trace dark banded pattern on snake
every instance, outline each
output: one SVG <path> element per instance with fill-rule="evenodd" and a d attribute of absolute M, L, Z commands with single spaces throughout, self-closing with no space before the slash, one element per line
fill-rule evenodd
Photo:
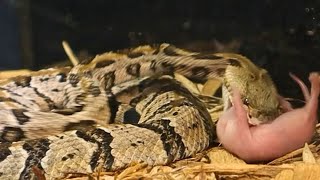
<path fill-rule="evenodd" d="M 136 124 L 111 124 L 105 127 L 100 127 L 94 128 L 86 132 L 78 130 L 66 132 L 66 133 L 41 139 L 22 142 L 18 142 L 6 147 L 0 152 L 0 178 L 11 178 L 15 175 L 14 179 L 24 178 L 28 179 L 33 176 L 32 167 L 36 167 L 41 170 L 48 179 L 57 178 L 61 178 L 70 173 L 87 173 L 96 172 L 100 170 L 108 171 L 121 169 L 129 165 L 134 162 L 145 162 L 151 165 L 167 164 L 176 160 L 184 158 L 208 148 L 215 138 L 215 129 L 212 121 L 202 102 L 195 98 L 186 90 L 181 87 L 173 86 L 176 83 L 171 79 L 161 79 L 150 84 L 140 95 L 142 98 L 137 104 L 135 108 L 141 116 L 140 121 Z M 160 107 L 157 114 L 154 113 L 155 106 Z M 20 162 L 19 165 L 11 162 Z M 22 172 L 17 174 L 14 172 Z"/>
<path fill-rule="evenodd" d="M 259 93 L 269 93 L 271 98 L 264 101 L 272 102 L 269 108 L 278 114 L 278 105 L 272 99 L 276 92 L 267 74 L 260 75 L 262 71 L 243 56 L 231 54 L 204 54 L 184 51 L 166 43 L 158 47 L 142 46 L 137 48 L 116 53 L 110 52 L 97 56 L 91 62 L 80 64 L 72 68 L 52 69 L 43 70 L 26 76 L 10 79 L 0 82 L 0 99 L 6 100 L 0 102 L 0 114 L 3 118 L 0 125 L 1 138 L 0 153 L 0 178 L 14 177 L 14 179 L 30 178 L 34 176 L 32 168 L 38 169 L 49 179 L 64 177 L 68 173 L 89 173 L 101 170 L 107 171 L 120 169 L 136 162 L 144 162 L 150 165 L 165 164 L 190 156 L 207 148 L 213 143 L 216 137 L 214 124 L 206 108 L 209 107 L 177 81 L 173 80 L 174 74 L 178 73 L 197 82 L 203 82 L 211 78 L 218 78 L 225 84 L 234 84 L 245 98 L 249 98 L 255 92 L 247 91 L 246 87 L 261 81 L 266 84 L 258 87 Z M 130 124 L 108 124 L 115 122 L 131 122 L 123 118 L 128 110 L 133 108 L 138 119 Z M 237 68 L 243 68 L 242 77 L 244 82 L 238 83 L 237 74 Z M 264 102 L 252 107 L 265 109 Z M 10 141 L 22 140 L 18 138 L 31 139 L 10 144 Z M 246 77 L 253 75 L 257 77 L 253 82 Z M 11 129 L 12 133 L 17 133 L 14 138 L 6 132 Z M 89 126 L 75 130 L 71 129 L 78 126 Z"/>

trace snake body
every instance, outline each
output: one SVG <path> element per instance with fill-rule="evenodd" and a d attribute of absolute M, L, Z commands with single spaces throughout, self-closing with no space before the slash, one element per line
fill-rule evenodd
<path fill-rule="evenodd" d="M 146 163 L 150 165 L 164 165 L 202 151 L 212 145 L 216 139 L 215 126 L 205 103 L 192 93 L 173 77 L 176 72 L 194 81 L 203 83 L 212 78 L 217 78 L 221 80 L 228 91 L 227 96 L 233 95 L 228 90 L 233 87 L 237 87 L 251 111 L 253 117 L 262 122 L 271 119 L 280 113 L 276 90 L 266 71 L 257 67 L 243 56 L 232 54 L 205 54 L 185 51 L 168 44 L 163 44 L 158 47 L 142 46 L 133 49 L 106 53 L 95 57 L 92 61 L 83 63 L 71 68 L 48 69 L 33 73 L 28 76 L 17 77 L 0 82 L 0 114 L 2 118 L 0 122 L 1 141 L 0 148 L 0 179 L 30 179 L 36 176 L 35 170 L 48 179 L 59 179 L 71 173 L 89 173 L 101 171 L 112 171 L 124 168 L 133 163 Z M 258 104 L 256 97 L 262 95 L 268 97 L 260 99 Z"/>

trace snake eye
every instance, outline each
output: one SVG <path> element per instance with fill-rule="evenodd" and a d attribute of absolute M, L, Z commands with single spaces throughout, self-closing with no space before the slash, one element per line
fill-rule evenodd
<path fill-rule="evenodd" d="M 249 104 L 249 102 L 248 98 L 245 98 L 243 102 L 244 104 L 244 105 L 248 106 Z"/>
<path fill-rule="evenodd" d="M 251 80 L 255 80 L 255 75 L 251 73 L 250 72 L 249 76 Z"/>

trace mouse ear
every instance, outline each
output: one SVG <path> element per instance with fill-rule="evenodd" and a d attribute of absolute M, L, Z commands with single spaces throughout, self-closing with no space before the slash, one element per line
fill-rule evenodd
<path fill-rule="evenodd" d="M 280 103 L 281 109 L 284 111 L 282 112 L 287 112 L 293 110 L 292 106 L 290 102 L 286 100 L 287 99 L 281 96 L 279 94 L 278 97 Z"/>

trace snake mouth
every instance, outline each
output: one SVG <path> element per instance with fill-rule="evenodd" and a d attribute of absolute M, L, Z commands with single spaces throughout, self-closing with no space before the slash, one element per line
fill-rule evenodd
<path fill-rule="evenodd" d="M 226 80 L 223 86 L 223 96 L 224 108 L 224 112 L 228 110 L 232 107 L 234 107 L 233 98 L 233 93 L 234 89 L 232 88 L 235 86 L 231 86 Z M 258 121 L 260 120 L 257 118 L 252 116 L 252 112 L 250 111 L 250 107 L 246 99 L 247 98 L 241 98 L 241 102 L 242 106 L 246 112 L 247 114 L 247 118 L 249 126 L 253 126 L 258 125 L 262 123 L 262 121 Z"/>
<path fill-rule="evenodd" d="M 233 108 L 233 104 L 232 99 L 233 99 L 232 95 L 233 90 L 229 82 L 225 80 L 224 84 L 222 88 L 222 93 L 224 105 L 224 111 L 225 111 L 231 108 L 232 106 Z"/>

